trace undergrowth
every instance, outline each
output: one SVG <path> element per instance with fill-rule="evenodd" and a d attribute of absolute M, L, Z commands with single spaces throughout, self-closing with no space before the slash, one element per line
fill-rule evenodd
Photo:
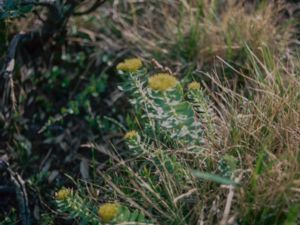
<path fill-rule="evenodd" d="M 126 60 L 120 67 L 123 71 L 120 75 L 123 81 L 119 88 L 127 93 L 135 110 L 129 124 L 132 130 L 125 134 L 124 139 L 127 149 L 121 156 L 115 148 L 107 149 L 105 153 L 110 157 L 105 172 L 98 169 L 97 173 L 101 176 L 101 185 L 95 184 L 100 190 L 101 195 L 138 210 L 154 224 L 226 224 L 230 223 L 245 224 L 296 224 L 297 220 L 300 200 L 297 196 L 299 180 L 299 122 L 299 79 L 294 72 L 283 67 L 282 62 L 270 54 L 271 50 L 262 49 L 264 57 L 262 62 L 248 47 L 248 53 L 252 60 L 247 66 L 252 72 L 251 77 L 241 74 L 249 83 L 248 96 L 243 96 L 221 84 L 217 75 L 207 75 L 220 88 L 214 92 L 204 88 L 196 81 L 186 84 L 170 74 L 166 73 L 153 74 L 140 63 L 132 71 L 131 62 L 138 59 Z M 94 148 L 104 152 L 97 144 L 90 144 Z"/>
<path fill-rule="evenodd" d="M 0 153 L 7 154 L 14 168 L 25 177 L 30 199 L 40 199 L 30 205 L 34 212 L 34 219 L 40 224 L 114 224 L 209 225 L 213 224 L 264 225 L 291 225 L 300 223 L 300 153 L 300 93 L 299 62 L 295 37 L 297 21 L 291 17 L 285 18 L 285 12 L 291 12 L 290 5 L 282 1 L 258 1 L 254 5 L 243 1 L 229 1 L 182 0 L 178 1 L 113 1 L 108 3 L 95 14 L 70 19 L 69 42 L 75 42 L 84 35 L 80 53 L 75 49 L 69 51 L 63 48 L 59 54 L 61 64 L 53 60 L 48 67 L 36 74 L 29 73 L 16 78 L 17 110 L 8 121 L 0 114 L 2 127 L 0 147 Z M 15 224 L 19 218 L 16 209 L 12 208 L 2 216 L 0 224 Z"/>

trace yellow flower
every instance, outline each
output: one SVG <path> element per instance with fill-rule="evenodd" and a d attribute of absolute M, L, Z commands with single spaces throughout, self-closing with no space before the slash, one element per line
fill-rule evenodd
<path fill-rule="evenodd" d="M 177 85 L 178 81 L 175 77 L 167 73 L 158 73 L 160 74 L 153 75 L 153 76 L 149 78 L 148 83 L 149 87 L 153 89 L 153 90 L 164 91 L 174 88 Z"/>
<path fill-rule="evenodd" d="M 188 89 L 191 90 L 196 90 L 200 89 L 200 83 L 195 81 L 192 82 L 188 84 Z"/>
<path fill-rule="evenodd" d="M 109 222 L 117 216 L 119 209 L 119 204 L 113 203 L 106 203 L 101 206 L 100 206 L 98 210 L 98 214 L 101 219 L 104 223 L 108 223 Z"/>
<path fill-rule="evenodd" d="M 55 194 L 55 199 L 58 200 L 64 200 L 71 196 L 73 194 L 73 190 L 69 188 L 63 188 L 61 189 L 57 192 Z"/>
<path fill-rule="evenodd" d="M 133 130 L 128 132 L 124 135 L 124 139 L 131 139 L 137 137 L 138 134 L 137 131 Z"/>
<path fill-rule="evenodd" d="M 132 59 L 128 59 L 124 60 L 124 62 L 119 63 L 116 68 L 118 69 L 116 70 L 120 70 L 126 72 L 134 72 L 141 68 L 143 65 L 142 66 L 142 61 L 138 58 L 130 58 Z"/>

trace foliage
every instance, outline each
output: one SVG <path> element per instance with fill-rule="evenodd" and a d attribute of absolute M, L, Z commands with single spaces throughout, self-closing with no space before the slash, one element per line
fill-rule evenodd
<path fill-rule="evenodd" d="M 201 128 L 200 115 L 195 112 L 191 103 L 185 99 L 182 86 L 177 82 L 176 78 L 168 74 L 162 74 L 154 75 L 147 79 L 149 73 L 145 68 L 134 72 L 126 72 L 121 75 L 124 81 L 120 88 L 131 95 L 131 103 L 140 114 L 141 118 L 145 124 L 144 125 L 147 129 L 147 135 L 151 138 L 159 138 L 158 135 L 168 140 L 176 139 L 180 143 L 184 143 L 197 144 L 201 143 L 202 130 Z M 200 95 L 201 89 L 192 90 L 193 95 Z"/>
<path fill-rule="evenodd" d="M 140 213 L 136 210 L 131 213 L 128 207 L 117 204 L 107 203 L 99 207 L 99 209 L 95 207 L 95 203 L 88 201 L 80 196 L 78 192 L 67 192 L 70 193 L 62 198 L 61 192 L 65 193 L 67 189 L 60 189 L 55 196 L 58 209 L 61 214 L 66 214 L 69 219 L 76 219 L 80 225 L 89 224 L 93 225 L 106 224 L 114 224 L 130 222 L 137 222 L 134 224 L 150 224 L 144 217 L 144 215 Z"/>

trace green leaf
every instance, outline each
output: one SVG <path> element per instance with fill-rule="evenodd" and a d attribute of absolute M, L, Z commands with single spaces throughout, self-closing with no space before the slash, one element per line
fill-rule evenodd
<path fill-rule="evenodd" d="M 136 219 L 138 218 L 139 214 L 138 210 L 134 210 L 132 214 L 131 212 L 131 214 L 128 221 L 138 221 Z"/>
<path fill-rule="evenodd" d="M 222 184 L 227 185 L 239 186 L 239 184 L 235 182 L 230 179 L 222 177 L 221 176 L 209 173 L 197 171 L 193 171 L 192 174 L 193 175 L 196 177 L 206 180 L 207 180 Z"/>

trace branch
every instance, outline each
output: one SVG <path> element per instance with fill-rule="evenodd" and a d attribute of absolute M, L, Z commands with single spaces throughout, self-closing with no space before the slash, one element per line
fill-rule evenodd
<path fill-rule="evenodd" d="M 31 223 L 30 215 L 30 211 L 28 202 L 28 198 L 24 180 L 23 180 L 19 174 L 15 172 L 10 168 L 8 163 L 3 160 L 0 159 L 0 169 L 4 169 L 5 170 L 9 173 L 11 181 L 12 181 L 15 187 L 16 197 L 19 206 L 21 221 L 22 221 L 22 225 L 30 225 Z"/>
<path fill-rule="evenodd" d="M 10 92 L 11 103 L 12 101 L 12 109 L 15 110 L 16 101 L 15 99 L 14 90 L 14 86 L 12 78 L 12 74 L 15 66 L 15 58 L 17 50 L 19 43 L 22 38 L 24 34 L 20 33 L 20 34 L 15 35 L 11 41 L 8 48 L 7 58 L 1 71 L 0 72 L 0 78 L 2 77 L 4 78 L 3 93 L 1 105 L 4 106 L 8 95 Z M 5 87 L 5 85 L 7 86 L 9 87 Z"/>
<path fill-rule="evenodd" d="M 17 48 L 17 47 L 19 43 L 22 38 L 22 34 L 18 34 L 14 36 L 9 45 L 8 50 L 6 62 L 3 67 L 0 73 L 1 76 L 4 76 L 4 78 L 10 78 L 14 69 L 15 63 L 15 59 Z"/>
<path fill-rule="evenodd" d="M 48 11 L 47 17 L 43 25 L 35 30 L 24 33 L 20 33 L 14 36 L 9 45 L 8 50 L 7 57 L 3 67 L 0 71 L 0 84 L 2 78 L 4 78 L 2 90 L 0 90 L 2 96 L 2 100 L 0 104 L 0 112 L 4 107 L 10 92 L 10 96 L 12 104 L 12 109 L 15 110 L 15 99 L 13 87 L 14 86 L 12 78 L 13 73 L 15 66 L 17 52 L 19 47 L 31 47 L 31 49 L 38 49 L 42 47 L 47 41 L 57 33 L 61 32 L 65 27 L 68 20 L 74 11 L 75 7 L 79 5 L 81 1 L 77 0 L 67 0 L 65 5 L 60 6 L 52 2 L 48 1 L 31 1 L 25 0 L 20 3 L 22 5 L 33 5 L 46 7 Z M 66 7 L 66 9 L 63 13 L 63 11 Z"/>
<path fill-rule="evenodd" d="M 69 9 L 64 16 L 60 9 L 57 5 L 49 1 L 30 1 L 26 0 L 21 2 L 20 1 L 20 5 L 28 5 L 43 6 L 48 8 L 49 12 L 48 16 L 43 26 L 39 29 L 25 33 L 21 33 L 14 36 L 9 45 L 8 50 L 6 62 L 4 66 L 0 72 L 0 76 L 3 76 L 7 78 L 11 77 L 14 69 L 15 64 L 15 60 L 18 44 L 25 44 L 29 42 L 34 42 L 38 40 L 42 42 L 53 36 L 56 32 L 60 31 L 65 24 L 71 14 L 69 11 L 74 9 L 78 2 L 74 1 L 68 4 L 72 4 Z"/>

